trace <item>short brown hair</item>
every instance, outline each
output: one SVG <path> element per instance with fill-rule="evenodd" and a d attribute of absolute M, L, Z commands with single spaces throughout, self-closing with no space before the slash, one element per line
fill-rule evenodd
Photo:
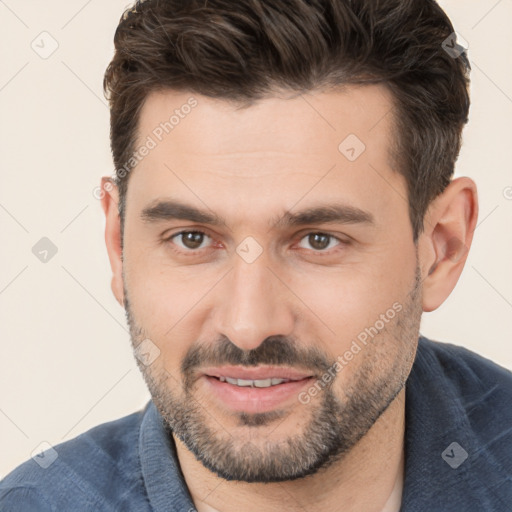
<path fill-rule="evenodd" d="M 461 145 L 462 130 L 469 117 L 469 63 L 465 51 L 456 45 L 457 53 L 446 51 L 446 40 L 452 48 L 454 28 L 447 16 L 434 0 L 139 0 L 125 11 L 115 33 L 115 54 L 105 73 L 104 88 L 111 110 L 111 146 L 119 191 L 119 215 L 123 226 L 128 175 L 126 164 L 134 153 L 141 109 L 148 94 L 156 90 L 186 91 L 248 105 L 281 89 L 299 93 L 343 85 L 383 83 L 391 90 L 394 101 L 393 118 L 396 132 L 390 153 L 394 166 L 405 178 L 408 190 L 409 213 L 415 240 L 422 231 L 424 215 L 430 203 L 450 182 Z"/>

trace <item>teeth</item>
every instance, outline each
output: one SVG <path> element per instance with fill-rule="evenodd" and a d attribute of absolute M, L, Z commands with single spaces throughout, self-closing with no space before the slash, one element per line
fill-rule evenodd
<path fill-rule="evenodd" d="M 254 386 L 257 387 L 261 388 L 266 387 L 270 387 L 272 384 L 273 386 L 272 379 L 268 378 L 270 379 L 255 380 L 254 382 Z"/>
<path fill-rule="evenodd" d="M 261 379 L 250 380 L 242 379 L 235 379 L 227 377 L 222 376 L 218 378 L 221 382 L 225 382 L 242 387 L 253 387 L 262 388 L 274 386 L 290 380 L 288 379 L 275 378 Z"/>

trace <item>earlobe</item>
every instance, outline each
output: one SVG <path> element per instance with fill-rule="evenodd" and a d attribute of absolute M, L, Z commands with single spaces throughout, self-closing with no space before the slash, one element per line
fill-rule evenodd
<path fill-rule="evenodd" d="M 451 182 L 446 189 L 432 204 L 425 218 L 425 229 L 420 240 L 420 256 L 423 265 L 427 270 L 423 283 L 423 310 L 427 312 L 435 310 L 443 303 L 453 290 L 464 267 L 472 241 L 478 215 L 478 202 L 476 185 L 470 178 L 462 177 Z"/>
<path fill-rule="evenodd" d="M 117 187 L 113 180 L 109 177 L 102 177 L 101 184 L 101 204 L 106 218 L 105 233 L 105 240 L 109 259 L 113 274 L 111 285 L 112 291 L 117 301 L 124 307 L 124 294 L 122 274 L 123 268 L 122 258 L 121 231 L 120 219 L 118 209 L 119 196 Z"/>

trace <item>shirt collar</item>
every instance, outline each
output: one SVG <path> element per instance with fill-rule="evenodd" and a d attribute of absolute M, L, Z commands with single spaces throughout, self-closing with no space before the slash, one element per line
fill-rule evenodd
<path fill-rule="evenodd" d="M 195 511 L 194 505 L 182 474 L 177 456 L 175 444 L 172 436 L 167 435 L 163 420 L 152 401 L 146 406 L 146 411 L 141 425 L 139 439 L 139 451 L 142 473 L 146 489 L 152 508 L 155 512 L 180 512 Z"/>

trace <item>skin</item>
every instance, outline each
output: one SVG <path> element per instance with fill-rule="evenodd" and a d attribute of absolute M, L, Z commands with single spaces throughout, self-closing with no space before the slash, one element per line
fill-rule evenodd
<path fill-rule="evenodd" d="M 425 217 L 425 230 L 414 245 L 404 178 L 393 169 L 387 153 L 393 133 L 391 93 L 381 84 L 291 97 L 277 93 L 247 108 L 195 94 L 198 105 L 132 170 L 127 193 L 123 249 L 121 243 L 117 188 L 104 176 L 102 205 L 106 216 L 105 238 L 113 274 L 112 289 L 117 300 L 125 307 L 134 347 L 148 337 L 161 353 L 150 366 L 139 364 L 159 411 L 171 425 L 181 413 L 189 412 L 195 420 L 184 431 L 203 426 L 222 449 L 227 469 L 242 447 L 251 447 L 244 460 L 256 467 L 264 456 L 277 462 L 295 454 L 286 442 L 298 438 L 307 451 L 316 448 L 307 434 L 314 421 L 327 409 L 326 396 L 332 397 L 347 437 L 345 446 L 306 477 L 266 483 L 227 480 L 195 457 L 190 445 L 172 432 L 183 474 L 198 512 L 332 510 L 388 512 L 399 510 L 404 470 L 405 383 L 414 359 L 422 311 L 435 311 L 451 293 L 464 267 L 478 216 L 476 184 L 467 177 L 456 178 L 431 205 Z M 204 363 L 209 362 L 208 349 L 230 343 L 243 353 L 263 354 L 271 336 L 280 336 L 298 364 L 314 349 L 330 364 L 350 349 L 352 341 L 397 302 L 402 310 L 338 373 L 333 381 L 306 404 L 294 398 L 256 424 L 225 407 L 210 392 L 198 373 L 190 372 L 188 385 L 180 365 L 194 347 L 203 347 Z M 371 213 L 375 223 L 327 223 L 277 229 L 269 226 L 287 210 L 296 211 L 334 201 L 343 202 Z M 226 224 L 214 227 L 185 220 L 143 221 L 141 211 L 157 199 L 172 198 L 222 216 Z M 186 103 L 192 94 L 167 91 L 150 94 L 141 112 L 138 140 L 142 141 L 177 108 Z M 337 148 L 348 134 L 356 134 L 367 149 L 352 163 Z M 236 253 L 237 248 L 248 235 L 256 240 L 263 252 L 250 264 Z M 183 230 L 200 230 L 207 234 L 199 249 L 187 248 L 184 238 L 168 238 Z M 325 233 L 349 243 L 341 244 L 334 238 L 322 252 L 306 234 Z M 361 405 L 361 413 L 341 415 L 352 403 Z M 212 441 L 201 448 L 214 454 Z"/>

